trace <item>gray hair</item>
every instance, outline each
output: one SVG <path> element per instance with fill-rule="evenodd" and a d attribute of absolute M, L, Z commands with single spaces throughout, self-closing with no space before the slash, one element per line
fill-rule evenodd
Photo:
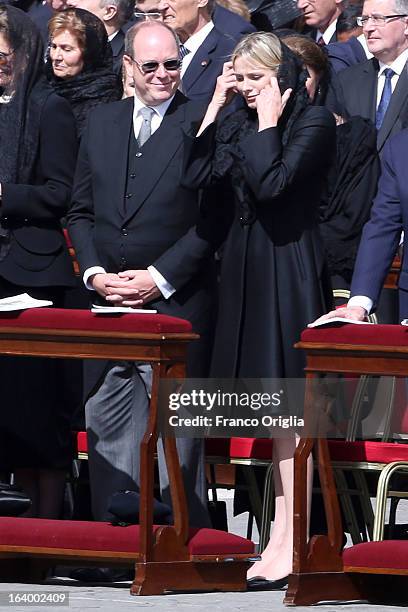
<path fill-rule="evenodd" d="M 100 0 L 100 6 L 103 7 L 110 5 L 116 6 L 117 10 L 117 18 L 121 26 L 125 23 L 130 20 L 135 10 L 135 0 Z"/>
<path fill-rule="evenodd" d="M 133 26 L 126 32 L 124 50 L 125 54 L 131 57 L 133 56 L 134 41 L 137 34 L 141 29 L 160 27 L 165 29 L 170 32 L 174 39 L 176 43 L 179 54 L 180 42 L 179 38 L 176 33 L 171 27 L 164 23 L 159 21 L 142 21 Z"/>
<path fill-rule="evenodd" d="M 404 14 L 408 15 L 408 0 L 394 0 L 394 6 L 397 14 Z"/>

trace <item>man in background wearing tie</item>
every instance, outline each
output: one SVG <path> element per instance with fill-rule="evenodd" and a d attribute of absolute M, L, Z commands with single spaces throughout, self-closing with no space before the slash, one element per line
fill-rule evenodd
<path fill-rule="evenodd" d="M 192 322 L 194 331 L 200 334 L 201 340 L 192 344 L 188 358 L 188 376 L 206 377 L 212 332 L 213 300 L 215 281 L 212 238 L 214 226 L 200 210 L 198 193 L 181 187 L 185 133 L 194 133 L 203 115 L 200 105 L 190 102 L 177 90 L 180 80 L 180 60 L 178 40 L 171 28 L 161 22 L 143 21 L 126 33 L 125 67 L 135 86 L 135 97 L 98 107 L 91 115 L 81 144 L 73 193 L 73 203 L 68 219 L 69 229 L 86 286 L 104 299 L 104 304 L 158 309 L 160 313 L 182 317 Z M 139 488 L 139 445 L 146 427 L 152 370 L 145 364 L 119 363 L 93 364 L 84 374 L 88 397 L 86 408 L 92 504 L 95 520 L 109 520 L 108 505 L 110 496 L 118 490 Z M 185 439 L 177 441 L 185 482 L 191 525 L 208 526 L 202 440 Z M 159 463 L 161 486 L 165 502 L 169 499 L 167 474 L 162 464 L 162 452 L 159 447 Z"/>
<path fill-rule="evenodd" d="M 231 54 L 237 43 L 243 36 L 243 32 L 237 32 L 234 21 L 231 19 L 231 26 L 223 22 L 221 31 L 213 20 L 214 0 L 159 0 L 157 6 L 162 16 L 162 20 L 176 32 L 182 42 L 181 53 L 183 60 L 181 72 L 183 93 L 191 99 L 209 102 L 212 97 L 216 84 L 217 77 L 222 73 L 224 63 L 230 59 Z M 229 112 L 237 107 L 238 97 L 228 108 Z M 254 31 L 253 25 L 246 23 L 246 32 Z"/>
<path fill-rule="evenodd" d="M 330 110 L 346 118 L 358 115 L 372 121 L 378 130 L 377 147 L 381 156 L 386 139 L 400 131 L 405 125 L 408 118 L 408 76 L 407 71 L 408 49 L 408 0 L 365 0 L 363 8 L 361 22 L 369 51 L 373 54 L 373 58 L 367 61 L 350 67 L 337 74 L 337 82 L 334 93 L 329 94 L 326 104 Z"/>
<path fill-rule="evenodd" d="M 303 16 L 306 26 L 312 28 L 311 34 L 314 39 L 321 47 L 337 40 L 336 35 L 336 27 L 337 19 L 341 12 L 343 0 L 297 0 L 297 6 L 303 12 Z"/>

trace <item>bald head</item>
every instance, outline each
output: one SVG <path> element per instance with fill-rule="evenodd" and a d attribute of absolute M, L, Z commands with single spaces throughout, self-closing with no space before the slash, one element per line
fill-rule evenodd
<path fill-rule="evenodd" d="M 160 22 L 152 22 L 146 21 L 138 24 L 130 29 L 126 36 L 126 48 L 123 60 L 129 81 L 133 81 L 135 89 L 135 95 L 147 106 L 156 106 L 170 99 L 175 93 L 180 82 L 180 67 L 179 46 L 177 37 L 171 28 Z"/>
<path fill-rule="evenodd" d="M 145 38 L 144 39 L 152 38 L 162 35 L 165 37 L 165 32 L 171 35 L 176 45 L 178 51 L 180 42 L 178 37 L 174 30 L 162 22 L 158 21 L 143 21 L 138 23 L 127 31 L 125 38 L 125 54 L 132 55 L 134 47 L 135 38 L 142 34 Z"/>

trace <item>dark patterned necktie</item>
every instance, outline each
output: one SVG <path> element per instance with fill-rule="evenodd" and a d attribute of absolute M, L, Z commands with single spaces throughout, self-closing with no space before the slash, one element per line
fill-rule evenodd
<path fill-rule="evenodd" d="M 384 86 L 382 92 L 381 98 L 376 112 L 376 127 L 378 131 L 381 128 L 386 112 L 392 96 L 392 87 L 391 80 L 395 73 L 391 68 L 386 68 L 383 72 L 385 79 Z"/>
<path fill-rule="evenodd" d="M 326 44 L 322 35 L 318 40 L 317 42 L 318 46 L 322 47 L 326 46 Z"/>
<path fill-rule="evenodd" d="M 145 144 L 145 142 L 151 137 L 151 124 L 152 118 L 155 112 L 152 108 L 148 107 L 142 107 L 139 112 L 143 119 L 142 125 L 137 139 L 140 148 Z"/>
<path fill-rule="evenodd" d="M 190 53 L 191 51 L 186 47 L 182 44 L 181 45 L 179 50 L 181 59 L 182 59 Z"/>

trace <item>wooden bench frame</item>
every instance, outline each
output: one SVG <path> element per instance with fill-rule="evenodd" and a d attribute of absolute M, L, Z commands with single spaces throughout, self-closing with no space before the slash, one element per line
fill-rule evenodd
<path fill-rule="evenodd" d="M 367 599 L 371 601 L 380 601 L 393 585 L 403 584 L 408 572 L 395 572 L 391 570 L 344 567 L 342 557 L 343 535 L 340 511 L 327 440 L 308 437 L 301 439 L 295 454 L 294 497 L 294 545 L 293 572 L 289 579 L 289 586 L 283 603 L 290 605 L 309 605 L 328 600 L 354 600 Z M 305 403 L 305 422 L 312 423 L 315 419 L 312 385 L 314 379 L 322 373 L 332 373 L 408 377 L 408 346 L 336 344 L 325 342 L 303 342 L 296 343 L 296 348 L 306 351 L 307 364 L 305 368 L 307 380 Z M 307 522 L 306 467 L 308 455 L 313 451 L 317 461 L 327 522 L 328 535 L 316 535 L 307 541 Z"/>
<path fill-rule="evenodd" d="M 153 369 L 153 380 L 148 425 L 141 445 L 140 528 L 140 547 L 136 553 L 123 553 L 112 551 L 95 551 L 0 545 L 0 581 L 38 581 L 44 574 L 45 569 L 63 560 L 64 564 L 74 563 L 125 566 L 131 567 L 135 562 L 136 576 L 130 591 L 135 595 L 161 594 L 166 590 L 224 590 L 241 591 L 246 590 L 246 573 L 253 555 L 241 554 L 190 556 L 187 546 L 189 531 L 187 504 L 178 457 L 175 438 L 165 437 L 163 441 L 166 464 L 168 469 L 174 520 L 174 525 L 164 526 L 153 532 L 153 521 L 154 455 L 157 441 L 158 394 L 160 378 L 184 378 L 186 370 L 186 354 L 188 343 L 197 339 L 198 335 L 191 333 L 136 333 L 112 331 L 100 331 L 90 330 L 42 328 L 14 326 L 12 318 L 9 325 L 0 325 L 0 354 L 82 359 L 104 359 L 149 362 Z"/>

